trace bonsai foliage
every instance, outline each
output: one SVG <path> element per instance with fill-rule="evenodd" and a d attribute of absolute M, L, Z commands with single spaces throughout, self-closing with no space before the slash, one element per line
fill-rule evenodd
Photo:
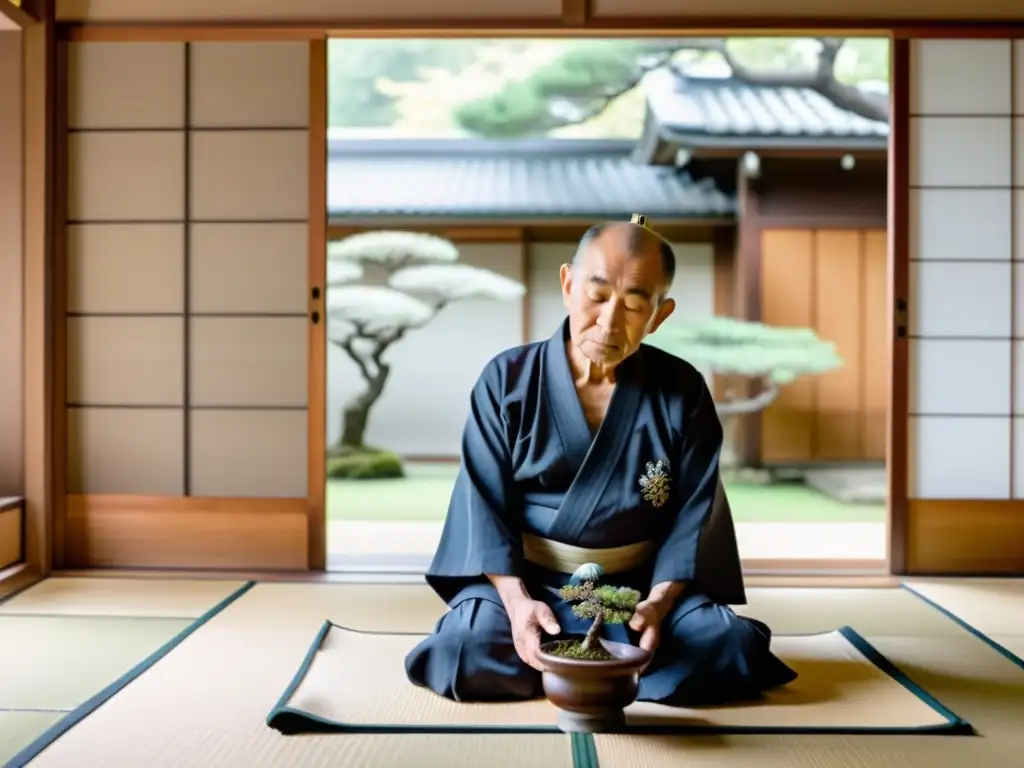
<path fill-rule="evenodd" d="M 450 302 L 469 299 L 512 300 L 522 296 L 526 289 L 522 284 L 493 272 L 458 263 L 459 251 L 451 241 L 428 234 L 396 231 L 378 231 L 359 234 L 328 244 L 326 307 L 328 341 L 345 352 L 357 368 L 364 382 L 364 389 L 343 408 L 340 448 L 349 453 L 365 450 L 365 436 L 372 407 L 382 395 L 391 369 L 385 357 L 388 350 L 410 332 L 425 326 Z M 359 283 L 365 277 L 371 277 L 373 284 Z"/>
<path fill-rule="evenodd" d="M 578 569 L 570 583 L 558 590 L 562 599 L 573 604 L 572 611 L 578 618 L 592 620 L 583 641 L 563 641 L 556 646 L 552 653 L 563 656 L 591 660 L 606 660 L 614 657 L 599 643 L 602 627 L 606 624 L 625 624 L 631 619 L 641 598 L 640 591 L 630 588 L 596 584 L 604 570 L 596 564 L 588 564 Z"/>
<path fill-rule="evenodd" d="M 833 343 L 823 340 L 811 329 L 768 326 L 759 322 L 748 322 L 726 317 L 711 317 L 703 319 L 664 324 L 649 339 L 649 344 L 680 356 L 698 368 L 730 379 L 730 385 L 738 378 L 747 381 L 727 388 L 721 401 L 715 405 L 725 431 L 731 430 L 740 417 L 761 412 L 777 398 L 781 388 L 804 376 L 822 374 L 842 367 L 844 363 Z"/>
<path fill-rule="evenodd" d="M 717 405 L 719 416 L 723 418 L 759 412 L 775 400 L 781 387 L 803 376 L 820 374 L 840 368 L 844 363 L 834 343 L 823 340 L 811 329 L 774 327 L 757 322 L 749 322 L 723 317 L 710 318 L 665 324 L 649 338 L 649 344 L 682 357 L 696 367 L 721 375 L 748 378 L 761 385 L 758 394 L 742 399 L 730 399 Z"/>

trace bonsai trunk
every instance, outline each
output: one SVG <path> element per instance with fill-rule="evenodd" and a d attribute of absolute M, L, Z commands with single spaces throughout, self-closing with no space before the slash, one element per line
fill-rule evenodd
<path fill-rule="evenodd" d="M 589 651 L 598 646 L 602 627 L 604 622 L 603 612 L 599 611 L 596 615 L 582 643 L 582 648 Z"/>
<path fill-rule="evenodd" d="M 371 409 L 383 392 L 389 372 L 387 366 L 381 366 L 375 375 L 368 378 L 366 391 L 351 400 L 343 409 L 341 445 L 346 447 L 358 449 L 363 447 Z"/>

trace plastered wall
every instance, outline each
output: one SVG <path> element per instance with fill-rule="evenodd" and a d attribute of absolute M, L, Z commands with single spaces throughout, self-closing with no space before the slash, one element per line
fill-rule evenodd
<path fill-rule="evenodd" d="M 171 43 L 85 42 L 68 46 L 68 274 L 67 343 L 68 493 L 222 497 L 305 497 L 307 493 L 307 277 L 309 45 L 305 42 L 219 42 Z"/>

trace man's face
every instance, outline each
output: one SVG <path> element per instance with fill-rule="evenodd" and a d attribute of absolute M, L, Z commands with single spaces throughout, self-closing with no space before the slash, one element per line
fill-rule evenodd
<path fill-rule="evenodd" d="M 674 302 L 670 299 L 659 300 L 666 288 L 659 243 L 653 235 L 645 234 L 639 245 L 630 246 L 628 225 L 607 229 L 590 243 L 575 267 L 563 265 L 561 273 L 563 301 L 568 313 L 572 340 L 586 358 L 603 367 L 615 366 L 637 350 L 646 335 L 654 331 L 674 310 Z"/>

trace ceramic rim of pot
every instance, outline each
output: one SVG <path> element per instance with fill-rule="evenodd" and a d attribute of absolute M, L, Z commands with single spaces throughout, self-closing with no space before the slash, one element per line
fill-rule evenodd
<path fill-rule="evenodd" d="M 601 645 L 616 658 L 604 660 L 577 659 L 549 653 L 546 649 L 565 641 L 551 641 L 540 646 L 540 657 L 548 666 L 550 672 L 560 675 L 570 675 L 575 671 L 591 674 L 598 670 L 607 674 L 629 674 L 637 671 L 646 666 L 651 660 L 651 653 L 636 646 L 601 639 Z M 624 658 L 623 653 L 629 654 Z"/>

